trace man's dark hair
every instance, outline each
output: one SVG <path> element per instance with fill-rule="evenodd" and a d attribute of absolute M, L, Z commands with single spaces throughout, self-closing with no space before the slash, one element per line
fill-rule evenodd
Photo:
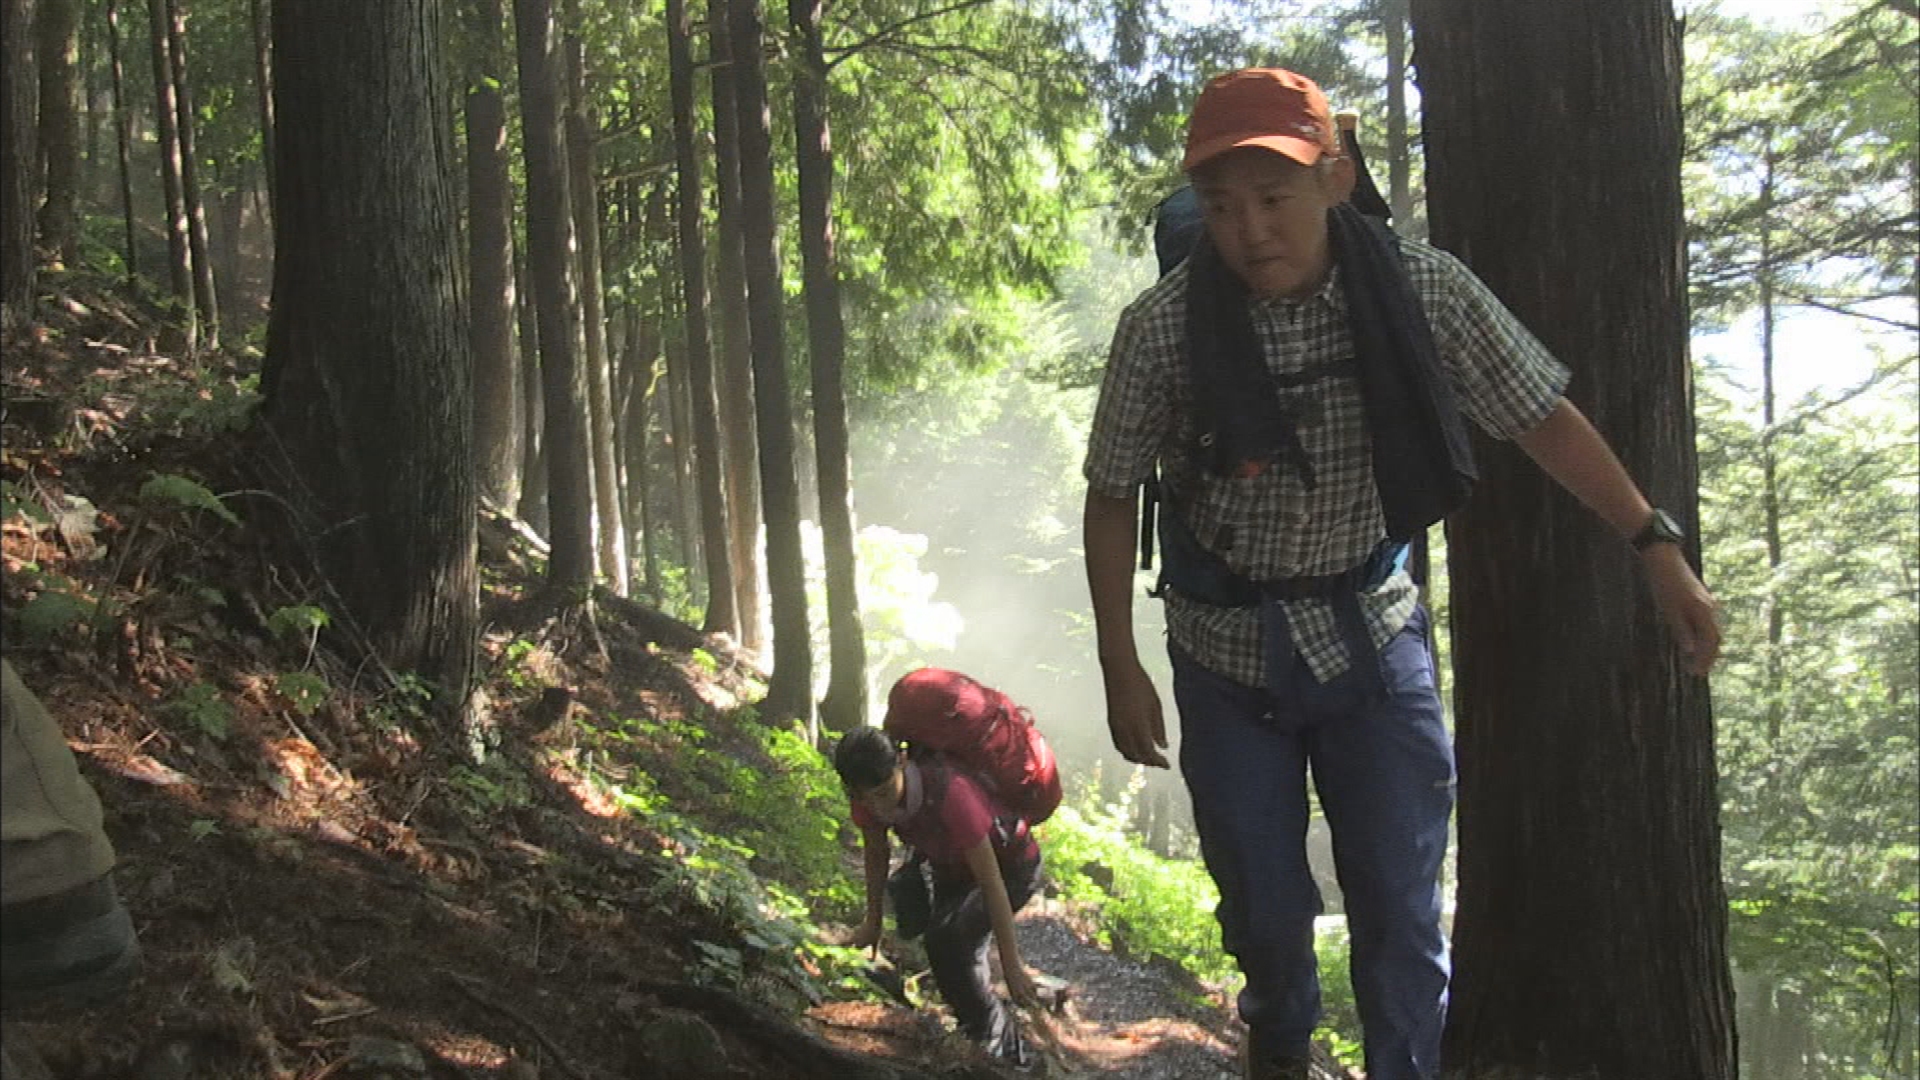
<path fill-rule="evenodd" d="M 871 726 L 863 726 L 848 733 L 835 747 L 834 766 L 843 784 L 851 791 L 866 791 L 887 780 L 897 765 L 897 746 L 884 730 Z"/>

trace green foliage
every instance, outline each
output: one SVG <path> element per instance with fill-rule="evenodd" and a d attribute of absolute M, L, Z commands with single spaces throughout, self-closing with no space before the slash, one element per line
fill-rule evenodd
<path fill-rule="evenodd" d="M 433 687 L 424 679 L 410 672 L 398 673 L 394 685 L 371 702 L 368 707 L 368 717 L 376 728 L 391 729 L 405 729 L 417 726 L 428 719 L 429 711 L 433 698 Z"/>
<path fill-rule="evenodd" d="M 1323 921 L 1329 925 L 1316 925 L 1315 945 L 1316 961 L 1322 992 L 1323 1015 L 1315 1036 L 1325 1042 L 1338 1061 L 1357 1069 L 1364 1066 L 1364 1055 L 1360 1040 L 1361 1026 L 1356 1003 L 1351 991 L 1350 935 L 1343 919 Z"/>
<path fill-rule="evenodd" d="M 267 623 L 269 631 L 276 637 L 285 640 L 300 638 L 310 638 L 330 623 L 330 617 L 324 609 L 308 605 L 281 606 L 269 616 Z"/>
<path fill-rule="evenodd" d="M 654 606 L 663 613 L 688 623 L 698 623 L 703 611 L 703 602 L 699 584 L 690 568 L 663 559 L 658 566 L 658 586 L 653 592 Z"/>
<path fill-rule="evenodd" d="M 1687 23 L 1686 176 L 1692 258 L 1693 309 L 1699 318 L 1721 321 L 1758 303 L 1764 289 L 1771 289 L 1776 303 L 1810 303 L 1859 312 L 1880 298 L 1913 296 L 1917 226 L 1911 211 L 1920 123 L 1912 56 L 1920 43 L 1920 23 L 1883 0 L 1850 4 L 1819 33 L 1788 30 L 1706 12 Z"/>
<path fill-rule="evenodd" d="M 296 712 L 303 716 L 309 716 L 324 703 L 330 691 L 330 687 L 322 677 L 309 672 L 289 672 L 276 675 L 274 681 L 275 691 L 289 701 Z"/>
<path fill-rule="evenodd" d="M 504 810 L 529 804 L 532 792 L 524 773 L 497 756 L 478 766 L 457 764 L 448 771 L 448 784 L 482 817 L 496 814 Z"/>
<path fill-rule="evenodd" d="M 508 644 L 503 652 L 501 668 L 502 676 L 508 685 L 516 690 L 529 690 L 534 684 L 534 678 L 526 666 L 527 659 L 541 647 L 537 643 L 524 639 L 516 639 Z"/>
<path fill-rule="evenodd" d="M 201 680 L 190 685 L 176 695 L 164 708 L 168 713 L 185 721 L 202 733 L 216 740 L 224 740 L 230 735 L 233 716 L 233 709 L 225 700 L 217 687 Z"/>
<path fill-rule="evenodd" d="M 89 620 L 96 610 L 95 602 L 84 596 L 55 587 L 49 587 L 37 593 L 13 612 L 19 631 L 26 643 L 45 644 L 58 638 Z"/>
<path fill-rule="evenodd" d="M 663 865 L 653 894 L 659 903 L 687 904 L 730 933 L 724 940 L 697 940 L 696 977 L 729 986 L 762 974 L 813 999 L 825 994 L 862 995 L 873 990 L 858 974 L 865 966 L 857 951 L 820 945 L 815 913 L 843 916 L 859 903 L 858 884 L 847 871 L 840 835 L 845 804 L 836 777 L 799 727 L 771 729 L 736 718 L 736 730 L 751 743 L 746 750 L 715 745 L 710 730 L 688 721 L 609 717 L 594 729 L 598 748 L 584 753 L 585 770 L 611 801 L 661 838 L 654 853 Z M 650 772 L 611 762 L 635 757 L 627 748 L 645 743 Z"/>
<path fill-rule="evenodd" d="M 220 498 L 203 485 L 186 477 L 170 474 L 154 474 L 142 486 L 139 493 L 141 499 L 158 504 L 194 510 L 205 510 L 213 513 L 229 524 L 239 526 L 239 520 L 225 505 Z"/>
<path fill-rule="evenodd" d="M 1121 937 L 1130 953 L 1168 957 L 1205 982 L 1224 983 L 1237 973 L 1232 959 L 1222 951 L 1214 911 L 1220 898 L 1216 887 L 1198 861 L 1166 859 L 1145 849 L 1133 824 L 1131 801 L 1145 782 L 1137 773 L 1117 802 L 1101 803 L 1097 780 L 1080 788 L 1038 831 L 1048 857 L 1049 874 L 1067 899 L 1084 903 L 1097 912 L 1103 944 Z M 1102 885 L 1094 875 L 1111 876 L 1112 886 Z"/>
<path fill-rule="evenodd" d="M 868 701 L 880 700 L 885 689 L 872 684 L 885 673 L 923 665 L 953 646 L 963 624 L 953 605 L 934 599 L 938 576 L 920 571 L 919 560 L 927 550 L 927 538 L 879 525 L 862 526 L 855 540 L 860 610 L 867 652 Z M 823 695 L 832 675 L 822 532 L 813 522 L 802 522 L 816 696 Z"/>
<path fill-rule="evenodd" d="M 1920 736 L 1913 724 L 1920 693 L 1920 508 L 1914 361 L 1910 358 L 1869 393 L 1852 400 L 1818 395 L 1785 404 L 1779 423 L 1765 429 L 1723 375 L 1710 369 L 1699 385 L 1699 409 L 1707 574 L 1730 617 L 1714 698 L 1720 729 L 1725 860 L 1735 966 L 1749 982 L 1741 998 L 1743 1021 L 1753 1028 L 1808 1028 L 1813 1045 L 1782 1052 L 1821 1060 L 1807 1075 L 1837 1078 L 1909 1076 L 1920 1061 L 1911 1038 L 1920 990 L 1920 945 L 1912 929 L 1920 847 Z M 1768 491 L 1778 516 L 1778 565 L 1769 549 Z M 1776 466 L 1770 489 L 1764 462 L 1770 452 Z"/>

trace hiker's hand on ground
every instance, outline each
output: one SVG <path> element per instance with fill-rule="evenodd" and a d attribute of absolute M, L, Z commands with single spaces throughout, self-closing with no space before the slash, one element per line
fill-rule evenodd
<path fill-rule="evenodd" d="M 1698 676 L 1707 676 L 1716 661 L 1722 638 L 1719 605 L 1689 565 L 1677 544 L 1661 543 L 1650 546 L 1643 556 L 1656 602 L 1666 620 L 1686 661 L 1688 672 Z"/>
<path fill-rule="evenodd" d="M 882 924 L 876 921 L 865 920 L 853 933 L 848 942 L 849 946 L 855 948 L 877 948 L 881 942 L 882 934 Z"/>
<path fill-rule="evenodd" d="M 1107 672 L 1105 676 L 1108 722 L 1115 749 L 1127 760 L 1136 764 L 1167 768 L 1169 763 L 1162 752 L 1168 744 L 1160 701 L 1151 679 L 1137 661 Z"/>
<path fill-rule="evenodd" d="M 1016 1004 L 1029 1007 L 1038 1006 L 1040 999 L 1037 985 L 1023 964 L 1005 968 L 1003 972 L 1009 995 Z"/>

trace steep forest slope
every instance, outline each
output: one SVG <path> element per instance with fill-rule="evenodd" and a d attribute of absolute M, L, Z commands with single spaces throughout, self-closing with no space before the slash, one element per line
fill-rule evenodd
<path fill-rule="evenodd" d="M 874 1077 L 999 1075 L 940 1026 L 909 950 L 880 961 L 822 943 L 855 908 L 857 874 L 832 773 L 801 733 L 767 729 L 753 714 L 764 676 L 724 646 L 638 603 L 603 597 L 596 625 L 555 620 L 537 598 L 542 549 L 521 525 L 492 512 L 482 516 L 484 722 L 449 731 L 424 709 L 419 683 L 364 658 L 296 538 L 278 534 L 276 501 L 247 475 L 251 361 L 243 356 L 172 357 L 158 310 L 69 282 L 41 325 L 5 341 L 4 522 L 6 655 L 61 721 L 102 801 L 122 862 L 117 876 L 145 943 L 146 969 L 127 1000 L 99 1013 L 9 1017 L 7 1046 L 33 1046 L 50 1075 L 75 1078 L 570 1077 Z M 1086 945 L 1081 912 L 1043 900 L 1021 924 L 1035 965 L 1075 984 L 1065 1008 L 1032 1018 L 1046 1075 L 1232 1076 L 1232 1034 L 1220 999 L 1160 968 L 1116 958 Z"/>

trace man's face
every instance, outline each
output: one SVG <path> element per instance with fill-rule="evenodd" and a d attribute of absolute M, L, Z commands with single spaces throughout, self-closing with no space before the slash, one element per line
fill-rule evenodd
<path fill-rule="evenodd" d="M 1305 167 L 1278 153 L 1260 148 L 1243 148 L 1225 153 L 1195 171 L 1193 178 L 1211 240 L 1227 266 L 1260 298 L 1295 297 L 1309 294 L 1323 283 L 1331 264 L 1326 216 L 1329 209 L 1345 200 L 1353 180 L 1352 165 L 1343 158 Z"/>

